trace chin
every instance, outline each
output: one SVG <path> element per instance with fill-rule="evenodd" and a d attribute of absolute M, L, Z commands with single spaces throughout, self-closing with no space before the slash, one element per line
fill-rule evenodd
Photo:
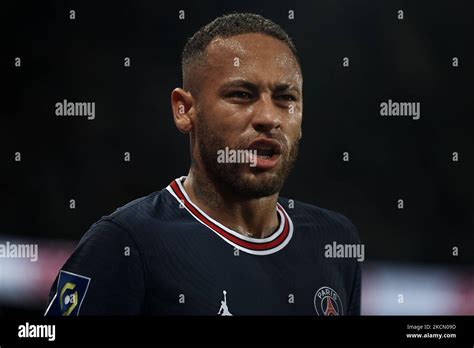
<path fill-rule="evenodd" d="M 235 188 L 239 191 L 238 192 L 247 196 L 258 198 L 269 196 L 279 192 L 282 186 L 282 181 L 280 177 L 276 172 L 262 171 L 255 172 L 247 173 L 241 175 Z"/>

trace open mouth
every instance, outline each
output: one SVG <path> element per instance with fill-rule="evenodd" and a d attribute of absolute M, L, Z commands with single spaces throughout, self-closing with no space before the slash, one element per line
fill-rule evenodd
<path fill-rule="evenodd" d="M 282 152 L 282 148 L 279 142 L 273 139 L 265 138 L 260 138 L 253 141 L 248 148 L 251 151 L 256 155 L 256 160 L 255 167 L 262 169 L 270 169 L 274 167 L 277 163 Z"/>
<path fill-rule="evenodd" d="M 271 158 L 275 153 L 276 152 L 272 149 L 254 149 L 254 152 L 255 150 L 258 157 L 267 158 Z"/>
<path fill-rule="evenodd" d="M 276 155 L 281 154 L 281 146 L 279 142 L 275 140 L 266 138 L 259 138 L 251 143 L 248 148 L 250 150 L 256 151 L 258 157 L 270 158 Z"/>

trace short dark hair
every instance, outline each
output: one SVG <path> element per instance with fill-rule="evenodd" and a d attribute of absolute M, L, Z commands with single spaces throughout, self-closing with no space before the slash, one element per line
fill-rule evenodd
<path fill-rule="evenodd" d="M 286 32 L 278 25 L 272 21 L 260 15 L 251 13 L 232 13 L 217 18 L 198 30 L 187 42 L 184 47 L 182 54 L 182 62 L 183 78 L 186 65 L 196 58 L 201 58 L 210 42 L 219 37 L 225 38 L 242 34 L 251 33 L 261 33 L 277 39 L 285 43 L 290 49 L 294 55 L 298 64 L 300 64 L 296 48 L 292 40 Z"/>

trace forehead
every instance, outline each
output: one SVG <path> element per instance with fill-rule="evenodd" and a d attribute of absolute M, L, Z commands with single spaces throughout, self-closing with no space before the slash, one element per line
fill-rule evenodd
<path fill-rule="evenodd" d="M 243 78 L 251 80 L 261 80 L 277 82 L 286 82 L 294 84 L 301 84 L 302 80 L 300 69 L 295 57 L 287 44 L 277 39 L 270 36 L 258 33 L 248 33 L 225 38 L 218 37 L 209 44 L 206 50 L 206 54 L 208 66 L 207 77 L 216 80 L 225 80 L 235 78 Z"/>

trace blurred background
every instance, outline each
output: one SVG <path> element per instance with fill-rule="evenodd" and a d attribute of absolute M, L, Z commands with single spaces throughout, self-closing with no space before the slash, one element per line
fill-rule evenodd
<path fill-rule="evenodd" d="M 181 84 L 180 53 L 188 37 L 215 17 L 231 12 L 255 12 L 275 21 L 292 36 L 299 52 L 304 75 L 304 117 L 299 159 L 281 195 L 343 213 L 356 224 L 366 253 L 363 265 L 362 314 L 474 314 L 474 255 L 473 76 L 472 19 L 468 1 L 297 1 L 293 2 L 242 0 L 237 3 L 226 2 L 76 1 L 7 2 L 1 5 L 7 30 L 2 34 L 0 75 L 6 90 L 1 108 L 2 218 L 0 222 L 0 243 L 38 244 L 38 261 L 0 257 L 0 315 L 31 313 L 42 315 L 46 307 L 47 295 L 56 274 L 91 224 L 129 201 L 165 187 L 172 179 L 186 174 L 189 167 L 188 139 L 176 130 L 171 117 L 170 91 Z M 380 117 L 380 103 L 389 100 L 421 103 L 421 119 Z M 55 104 L 64 100 L 96 102 L 96 119 L 55 116 Z M 350 154 L 350 162 L 342 161 L 344 151 Z M 15 57 L 21 57 L 21 67 L 15 67 Z M 349 58 L 349 67 L 342 66 L 344 56 Z M 453 56 L 458 58 L 459 67 L 453 67 Z M 130 67 L 124 67 L 124 58 L 130 58 Z M 130 161 L 124 161 L 124 152 L 130 152 Z M 459 153 L 459 161 L 453 161 L 453 152 Z M 70 10 L 75 10 L 75 20 L 70 20 Z M 16 152 L 21 153 L 21 161 L 15 161 Z M 403 199 L 403 209 L 399 209 L 398 200 Z M 179 18 L 179 10 L 184 10 L 184 19 Z"/>

